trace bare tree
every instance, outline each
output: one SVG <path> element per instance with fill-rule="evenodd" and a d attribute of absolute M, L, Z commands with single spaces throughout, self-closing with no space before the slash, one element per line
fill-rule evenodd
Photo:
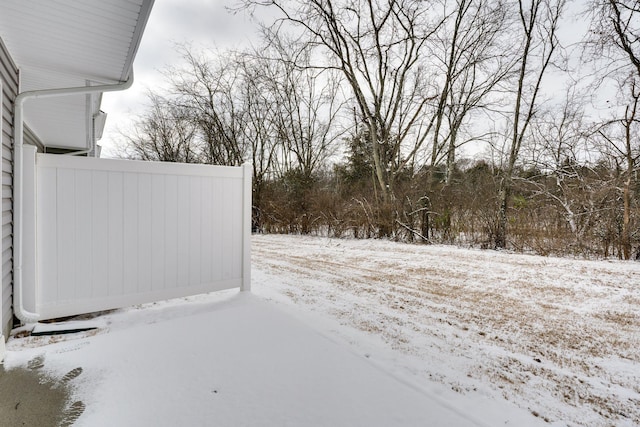
<path fill-rule="evenodd" d="M 275 31 L 284 31 L 285 26 L 291 29 L 318 51 L 311 57 L 318 62 L 309 66 L 320 69 L 335 69 L 341 72 L 350 88 L 370 140 L 377 185 L 384 206 L 388 206 L 394 198 L 394 186 L 397 174 L 411 162 L 425 141 L 434 121 L 424 115 L 428 102 L 434 99 L 435 93 L 430 87 L 431 76 L 422 63 L 427 53 L 427 44 L 442 23 L 442 19 L 433 20 L 429 12 L 430 2 L 411 0 L 380 2 L 373 0 L 362 1 L 350 0 L 337 1 L 322 0 L 264 1 L 244 0 L 245 7 L 268 6 L 280 12 L 280 18 L 271 28 Z M 388 208 L 380 225 L 380 234 L 390 234 L 393 221 L 393 210 Z"/>
<path fill-rule="evenodd" d="M 640 5 L 638 0 L 592 0 L 589 9 L 591 17 L 591 30 L 586 44 L 596 56 L 605 55 L 609 63 L 604 69 L 608 73 L 619 70 L 640 76 Z"/>
<path fill-rule="evenodd" d="M 186 45 L 179 48 L 185 63 L 179 68 L 170 68 L 165 72 L 171 84 L 171 90 L 176 102 L 184 109 L 190 111 L 190 115 L 197 129 L 204 148 L 205 163 L 236 166 L 242 164 L 250 148 L 250 143 L 242 132 L 242 106 L 237 97 L 238 86 L 242 84 L 240 71 L 234 59 L 236 53 L 230 52 L 208 55 L 204 52 L 196 52 Z M 225 60 L 212 59 L 225 57 Z"/>
<path fill-rule="evenodd" d="M 512 193 L 514 169 L 519 158 L 520 151 L 537 108 L 543 78 L 549 67 L 559 46 L 557 32 L 560 19 L 566 0 L 517 0 L 518 27 L 518 37 L 522 44 L 517 66 L 518 74 L 515 92 L 515 102 L 512 119 L 510 125 L 511 133 L 507 147 L 507 156 L 499 191 L 498 225 L 494 239 L 496 248 L 505 248 L 507 235 L 507 217 L 509 202 Z"/>
<path fill-rule="evenodd" d="M 445 162 L 444 180 L 446 185 L 450 185 L 458 148 L 464 144 L 473 140 L 481 140 L 487 130 L 475 124 L 472 134 L 463 137 L 463 127 L 475 111 L 486 108 L 495 103 L 499 98 L 494 91 L 497 85 L 507 77 L 514 65 L 512 47 L 504 36 L 507 22 L 507 7 L 504 1 L 458 0 L 452 3 L 444 2 L 442 6 L 442 18 L 444 22 L 435 35 L 433 67 L 439 71 L 436 75 L 435 80 L 439 93 L 437 100 L 430 111 L 433 116 L 434 125 L 430 153 L 427 158 L 428 175 L 425 193 L 419 202 L 421 208 L 413 211 L 421 214 L 421 233 L 424 239 L 428 239 L 432 212 L 434 213 L 431 201 L 434 196 L 435 177 L 441 163 Z"/>
<path fill-rule="evenodd" d="M 616 169 L 621 171 L 622 189 L 621 187 L 623 209 L 621 235 L 621 241 L 622 257 L 627 260 L 631 258 L 632 244 L 631 214 L 632 210 L 632 188 L 633 178 L 640 159 L 640 110 L 640 89 L 633 80 L 628 86 L 631 93 L 631 100 L 625 108 L 623 117 L 604 123 L 597 132 L 606 143 L 602 150 L 616 163 Z"/>
<path fill-rule="evenodd" d="M 133 131 L 129 134 L 121 133 L 126 144 L 123 155 L 124 157 L 141 160 L 192 163 L 201 162 L 201 150 L 195 137 L 196 131 L 188 111 L 182 108 L 163 96 L 148 92 L 149 105 L 148 110 L 135 122 Z"/>
<path fill-rule="evenodd" d="M 447 173 L 446 180 L 450 182 L 457 148 L 469 140 L 460 141 L 458 137 L 464 123 L 474 110 L 488 106 L 498 98 L 492 92 L 505 78 L 515 65 L 508 41 L 503 35 L 506 29 L 507 7 L 504 1 L 458 0 L 451 7 L 447 3 L 443 4 L 444 16 L 448 18 L 437 34 L 436 55 L 442 81 L 440 92 L 435 110 L 435 122 L 430 160 L 430 170 L 434 170 L 439 162 L 446 158 Z M 483 137 L 475 133 L 470 139 Z"/>
<path fill-rule="evenodd" d="M 344 96 L 341 92 L 340 74 L 330 70 L 319 70 L 309 66 L 311 50 L 306 44 L 285 38 L 283 34 L 265 32 L 265 46 L 252 53 L 255 72 L 252 79 L 259 82 L 264 97 L 268 99 L 270 104 L 266 109 L 270 113 L 263 118 L 269 125 L 272 140 L 273 154 L 271 165 L 273 176 L 282 181 L 287 192 L 286 203 L 291 207 L 290 211 L 296 211 L 299 222 L 299 231 L 308 234 L 311 220 L 308 214 L 310 205 L 314 203 L 312 191 L 321 170 L 325 168 L 328 159 L 336 152 L 343 127 L 336 120 L 344 103 Z"/>
<path fill-rule="evenodd" d="M 311 67 L 311 51 L 308 45 L 286 38 L 281 34 L 268 33 L 269 47 L 262 50 L 260 61 L 269 63 L 270 73 L 268 80 L 270 84 L 268 88 L 274 105 L 273 118 L 276 127 L 277 137 L 283 150 L 283 160 L 286 170 L 297 169 L 306 179 L 310 179 L 315 172 L 324 165 L 327 159 L 336 152 L 338 139 L 343 135 L 343 127 L 337 119 L 345 103 L 344 96 L 341 92 L 341 76 L 334 70 L 319 70 Z"/>
<path fill-rule="evenodd" d="M 640 94 L 640 3 L 636 0 L 593 0 L 592 5 L 592 30 L 587 41 L 596 63 L 602 64 L 600 71 L 603 81 L 614 80 L 618 89 L 619 106 L 614 119 L 605 121 L 598 133 L 607 143 L 608 149 L 621 158 L 624 165 L 624 177 L 621 191 L 623 203 L 622 246 L 623 258 L 630 259 L 632 246 L 631 237 L 632 180 L 640 154 L 639 134 L 640 120 L 638 109 Z M 604 65 L 601 60 L 604 56 L 607 60 Z"/>
<path fill-rule="evenodd" d="M 585 101 L 575 83 L 566 88 L 564 100 L 547 111 L 542 112 L 531 125 L 530 144 L 525 147 L 528 158 L 522 160 L 526 170 L 539 172 L 534 175 L 516 177 L 531 191 L 532 198 L 541 198 L 548 205 L 556 205 L 562 214 L 575 240 L 571 243 L 581 247 L 583 238 L 588 232 L 599 209 L 600 204 L 598 198 L 602 191 L 602 187 L 607 185 L 609 176 L 598 176 L 598 171 L 593 168 L 593 160 L 589 157 L 596 152 L 585 117 L 584 105 Z"/>
<path fill-rule="evenodd" d="M 253 229 L 261 229 L 263 224 L 263 216 L 265 209 L 265 201 L 264 192 L 269 179 L 273 174 L 274 165 L 277 161 L 277 155 L 278 147 L 276 113 L 277 109 L 272 94 L 272 76 L 271 72 L 272 64 L 268 61 L 260 60 L 253 52 L 237 55 L 235 60 L 236 66 L 241 74 L 242 78 L 235 95 L 240 101 L 242 108 L 240 132 L 243 140 L 247 141 L 250 146 L 250 158 L 253 170 Z"/>

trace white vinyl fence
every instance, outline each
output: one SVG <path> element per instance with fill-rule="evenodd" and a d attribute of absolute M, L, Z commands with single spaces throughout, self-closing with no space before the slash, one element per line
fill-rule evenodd
<path fill-rule="evenodd" d="M 35 218 L 34 255 L 29 259 L 25 241 L 25 309 L 32 310 L 44 319 L 114 308 L 237 287 L 248 290 L 250 286 L 251 167 L 234 167 L 117 160 L 37 154 L 35 172 Z M 29 203 L 25 202 L 25 239 L 29 236 L 27 228 Z M 27 281 L 30 259 L 36 275 Z M 25 183 L 25 195 L 30 192 Z M 25 152 L 25 163 L 29 162 Z"/>

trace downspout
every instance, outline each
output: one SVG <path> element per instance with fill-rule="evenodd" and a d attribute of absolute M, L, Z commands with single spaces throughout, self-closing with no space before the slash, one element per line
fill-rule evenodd
<path fill-rule="evenodd" d="M 14 256 L 15 254 L 13 303 L 15 316 L 24 323 L 34 323 L 38 321 L 40 316 L 36 313 L 28 312 L 23 305 L 22 273 L 23 251 L 23 153 L 24 130 L 23 111 L 25 100 L 32 99 L 87 94 L 103 92 L 121 91 L 130 88 L 133 83 L 133 71 L 131 71 L 127 81 L 109 85 L 87 86 L 30 91 L 19 93 L 15 100 L 14 135 L 14 192 Z"/>

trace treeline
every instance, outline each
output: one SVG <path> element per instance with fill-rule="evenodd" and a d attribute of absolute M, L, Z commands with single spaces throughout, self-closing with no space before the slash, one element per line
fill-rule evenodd
<path fill-rule="evenodd" d="M 389 236 L 402 241 L 452 244 L 482 248 L 496 248 L 500 204 L 498 192 L 503 171 L 484 160 L 459 160 L 454 166 L 449 182 L 445 181 L 446 171 L 441 167 L 432 173 L 428 170 L 408 171 L 398 184 L 396 202 L 385 208 L 393 210 L 394 223 L 384 225 L 387 215 L 373 184 L 373 172 L 370 166 L 351 163 L 336 165 L 330 170 L 319 171 L 309 179 L 294 172 L 268 182 L 263 188 L 262 203 L 254 208 L 254 232 L 309 234 L 337 237 L 373 238 Z M 619 189 L 624 178 L 622 172 L 603 163 L 589 167 L 567 163 L 560 174 L 533 169 L 518 169 L 514 176 L 515 182 L 508 215 L 508 247 L 513 250 L 548 255 L 597 258 L 608 257 L 624 258 L 624 209 Z M 640 181 L 636 177 L 632 183 L 634 200 L 640 200 Z M 638 236 L 634 233 L 632 259 L 640 259 Z M 631 227 L 639 231 L 638 215 L 635 209 Z M 428 196 L 424 194 L 424 188 L 432 188 Z"/>
<path fill-rule="evenodd" d="M 141 115 L 134 129 L 124 135 L 127 158 L 235 165 L 253 162 L 254 229 L 265 232 L 318 234 L 476 245 L 542 253 L 631 258 L 640 255 L 638 164 L 640 154 L 640 11 L 635 0 L 590 0 L 582 10 L 564 0 L 462 0 L 450 1 L 298 0 L 262 2 L 243 1 L 243 9 L 255 12 L 266 6 L 276 18 L 261 25 L 262 44 L 256 49 L 240 51 L 199 51 L 183 46 L 181 63 L 166 70 L 166 89 L 149 94 L 149 109 Z M 588 24 L 579 42 L 563 41 L 577 17 Z"/>

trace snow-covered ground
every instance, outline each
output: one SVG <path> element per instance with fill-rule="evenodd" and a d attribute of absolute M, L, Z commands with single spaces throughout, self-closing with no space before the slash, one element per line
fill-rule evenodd
<path fill-rule="evenodd" d="M 640 424 L 640 263 L 567 260 L 438 246 L 407 245 L 375 240 L 359 241 L 287 236 L 253 236 L 253 294 L 240 294 L 234 290 L 107 312 L 89 320 L 99 327 L 96 331 L 49 337 L 14 337 L 9 341 L 5 369 L 37 366 L 46 376 L 75 386 L 71 402 L 82 402 L 83 413 L 73 426 L 399 426 L 541 426 L 631 426 Z"/>
<path fill-rule="evenodd" d="M 496 400 L 506 400 L 553 424 L 575 426 L 640 426 L 640 262 L 571 260 L 442 246 L 409 245 L 375 240 L 344 240 L 266 235 L 253 237 L 253 256 L 256 293 L 315 313 L 319 318 L 336 320 L 333 332 L 363 351 L 382 352 L 375 357 L 386 368 L 419 384 L 440 383 L 463 396 L 484 396 Z M 379 342 L 364 344 L 357 332 L 362 332 Z"/>
<path fill-rule="evenodd" d="M 453 396 L 435 394 L 437 389 L 417 388 L 399 380 L 361 354 L 355 353 L 341 343 L 300 321 L 260 297 L 234 290 L 138 307 L 105 314 L 91 321 L 101 327 L 98 331 L 67 336 L 18 338 L 11 340 L 6 369 L 38 367 L 42 372 L 44 386 L 71 385 L 74 390 L 70 400 L 84 409 L 73 426 L 139 426 L 143 427 L 172 426 L 418 426 L 428 424 L 446 426 L 490 426 L 459 405 L 461 400 Z M 524 415 L 515 413 L 510 416 L 516 420 Z M 82 326 L 83 322 L 75 322 L 74 327 Z"/>

